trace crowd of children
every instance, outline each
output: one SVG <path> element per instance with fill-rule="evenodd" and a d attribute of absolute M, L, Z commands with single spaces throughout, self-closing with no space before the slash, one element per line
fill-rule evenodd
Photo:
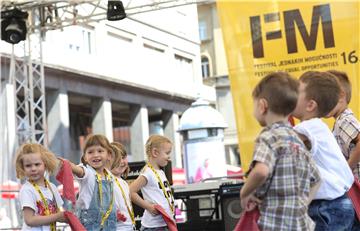
<path fill-rule="evenodd" d="M 76 213 L 81 223 L 86 230 L 112 230 L 135 230 L 135 220 L 131 201 L 145 209 L 142 221 L 141 230 L 168 230 L 167 225 L 159 214 L 158 208 L 164 209 L 170 219 L 174 219 L 174 200 L 169 183 L 161 167 L 165 167 L 170 159 L 172 144 L 168 138 L 160 135 L 151 135 L 146 144 L 146 152 L 148 156 L 148 161 L 137 180 L 130 187 L 125 180 L 129 171 L 125 147 L 121 144 L 116 142 L 110 143 L 104 135 L 92 135 L 87 138 L 81 159 L 81 163 L 77 165 L 70 162 L 71 171 L 80 185 L 80 191 L 76 203 Z M 20 201 L 24 217 L 23 230 L 56 230 L 56 222 L 67 222 L 62 207 L 63 201 L 56 187 L 45 178 L 45 171 L 51 175 L 58 170 L 63 160 L 39 144 L 23 144 L 18 150 L 16 160 L 17 178 L 26 180 L 20 191 Z M 137 193 L 140 189 L 143 193 L 144 201 Z"/>
<path fill-rule="evenodd" d="M 260 217 L 257 223 L 260 230 L 300 230 L 333 231 L 360 230 L 359 224 L 355 214 L 354 207 L 347 193 L 354 184 L 354 178 L 358 177 L 358 166 L 360 158 L 360 125 L 351 111 L 347 107 L 351 97 L 351 86 L 346 73 L 335 71 L 318 72 L 313 70 L 302 74 L 297 81 L 287 73 L 277 72 L 269 74 L 260 81 L 253 91 L 254 109 L 254 115 L 260 125 L 264 127 L 255 142 L 254 155 L 248 174 L 248 178 L 241 190 L 240 195 L 241 207 L 248 212 L 257 208 L 260 212 Z M 321 119 L 323 117 L 335 117 L 336 121 L 334 126 L 333 133 Z M 289 115 L 301 120 L 295 127 L 289 126 L 286 121 Z"/>
<path fill-rule="evenodd" d="M 254 116 L 263 129 L 256 139 L 252 162 L 247 175 L 247 179 L 240 192 L 240 205 L 244 211 L 259 210 L 260 217 L 257 223 L 260 230 L 360 230 L 353 205 L 347 194 L 354 182 L 360 175 L 360 124 L 348 106 L 351 99 L 351 86 L 348 76 L 343 72 L 333 70 L 322 72 L 313 71 L 302 74 L 298 80 L 283 72 L 274 72 L 262 78 L 253 91 Z M 151 135 L 145 145 L 147 162 L 137 179 L 129 185 L 125 180 L 129 172 L 126 148 L 121 144 L 116 142 L 110 143 L 104 135 L 92 135 L 86 139 L 80 164 L 70 163 L 72 174 L 81 186 L 76 203 L 76 215 L 86 230 L 135 230 L 135 221 L 132 203 L 145 209 L 141 221 L 141 231 L 164 231 L 171 230 L 167 219 L 174 221 L 174 199 L 169 183 L 163 170 L 170 160 L 172 142 L 163 135 Z M 63 209 L 63 201 L 55 185 L 47 180 L 45 173 L 55 175 L 64 160 L 60 158 L 39 144 L 24 144 L 17 150 L 16 163 L 16 172 L 19 179 L 25 180 L 19 194 L 24 221 L 22 230 L 56 230 L 56 222 L 68 222 Z M 335 123 L 332 132 L 320 118 L 335 117 Z M 289 116 L 293 116 L 300 121 L 293 128 L 288 121 Z"/>

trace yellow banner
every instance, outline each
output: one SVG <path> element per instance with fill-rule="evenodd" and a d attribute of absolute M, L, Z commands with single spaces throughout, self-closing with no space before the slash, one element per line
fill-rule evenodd
<path fill-rule="evenodd" d="M 359 91 L 360 91 L 359 70 L 359 13 L 360 5 L 358 1 L 328 1 L 303 1 L 299 2 L 293 1 L 226 1 L 218 0 L 217 5 L 226 51 L 232 92 L 237 123 L 240 153 L 243 170 L 247 170 L 252 159 L 254 141 L 261 128 L 252 114 L 252 99 L 251 94 L 254 87 L 263 76 L 272 71 L 286 71 L 298 78 L 305 71 L 313 70 L 324 71 L 332 69 L 344 71 L 348 74 L 352 83 L 352 98 L 350 107 L 359 119 L 360 108 Z"/>

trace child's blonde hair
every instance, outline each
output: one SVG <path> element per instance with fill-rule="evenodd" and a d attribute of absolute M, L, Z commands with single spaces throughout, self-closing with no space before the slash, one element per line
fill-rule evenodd
<path fill-rule="evenodd" d="M 113 159 L 115 159 L 111 166 L 111 169 L 118 167 L 120 165 L 121 159 L 125 158 L 127 157 L 127 153 L 124 145 L 118 142 L 112 142 L 111 145 L 113 147 L 115 158 Z M 130 170 L 129 166 L 128 165 L 122 176 L 126 179 L 128 175 Z M 117 160 L 117 162 L 114 161 Z"/>
<path fill-rule="evenodd" d="M 97 134 L 93 135 L 91 135 L 86 139 L 84 148 L 83 153 L 81 158 L 81 162 L 85 165 L 87 164 L 84 157 L 85 157 L 86 151 L 89 147 L 98 145 L 99 146 L 100 146 L 107 150 L 112 156 L 114 159 L 113 150 L 110 144 L 110 143 L 107 138 L 103 135 Z"/>
<path fill-rule="evenodd" d="M 58 161 L 57 158 L 54 153 L 53 153 L 40 144 L 34 143 L 25 143 L 18 148 L 15 161 L 16 173 L 17 178 L 22 179 L 26 177 L 24 168 L 23 163 L 23 161 L 24 155 L 36 153 L 39 153 L 43 162 L 44 162 L 45 168 L 49 174 L 53 174 L 56 170 Z"/>
<path fill-rule="evenodd" d="M 164 143 L 168 143 L 172 144 L 172 142 L 167 137 L 160 135 L 159 135 L 153 134 L 155 135 L 150 135 L 150 136 L 147 141 L 145 145 L 145 150 L 148 157 L 148 158 L 152 156 L 151 155 L 153 148 L 160 148 L 160 145 Z"/>

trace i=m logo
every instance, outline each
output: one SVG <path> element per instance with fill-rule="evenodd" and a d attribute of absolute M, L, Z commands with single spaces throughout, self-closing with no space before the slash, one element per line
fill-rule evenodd
<path fill-rule="evenodd" d="M 295 31 L 296 25 L 305 46 L 308 51 L 315 50 L 319 24 L 321 21 L 324 44 L 325 48 L 335 47 L 334 37 L 330 9 L 330 4 L 325 4 L 323 5 L 317 5 L 313 7 L 310 29 L 309 33 L 305 25 L 299 9 L 284 11 L 283 16 L 287 49 L 288 54 L 296 53 L 298 50 L 296 35 Z M 261 22 L 261 15 L 251 16 L 250 19 L 251 34 L 252 38 L 253 54 L 254 58 L 260 58 L 264 57 L 264 50 L 262 33 Z M 271 23 L 280 21 L 280 12 L 263 14 L 264 23 Z M 278 30 L 266 32 L 265 40 L 273 40 L 282 38 L 282 30 Z"/>

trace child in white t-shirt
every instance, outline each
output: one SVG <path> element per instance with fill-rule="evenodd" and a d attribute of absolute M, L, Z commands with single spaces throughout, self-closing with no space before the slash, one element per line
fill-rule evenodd
<path fill-rule="evenodd" d="M 122 231 L 133 231 L 135 227 L 135 223 L 134 214 L 131 202 L 130 196 L 130 192 L 129 187 L 127 183 L 122 177 L 126 178 L 129 171 L 129 167 L 127 161 L 127 153 L 125 147 L 121 143 L 115 142 L 111 143 L 113 150 L 113 155 L 114 153 L 113 161 L 111 165 L 111 171 L 115 178 L 115 182 L 114 189 L 115 202 L 117 209 L 117 230 Z"/>
<path fill-rule="evenodd" d="M 16 174 L 19 179 L 27 179 L 21 189 L 19 195 L 24 221 L 22 229 L 24 231 L 32 230 L 45 231 L 56 231 L 56 222 L 67 222 L 67 221 L 61 208 L 63 201 L 55 185 L 47 181 L 44 175 L 45 171 L 51 174 L 53 174 L 57 168 L 58 161 L 55 155 L 39 144 L 24 144 L 17 150 L 16 163 Z"/>
<path fill-rule="evenodd" d="M 83 156 L 81 158 L 82 164 L 76 165 L 70 162 L 73 174 L 74 174 L 80 185 L 80 190 L 78 199 L 76 203 L 78 216 L 83 226 L 88 230 L 95 230 L 112 231 L 116 229 L 116 209 L 113 188 L 114 190 L 114 182 L 112 174 L 106 168 L 112 158 L 112 148 L 107 138 L 102 135 L 91 135 L 86 139 Z"/>
<path fill-rule="evenodd" d="M 347 192 L 354 182 L 354 177 L 332 133 L 326 124 L 320 118 L 325 116 L 334 108 L 338 101 L 339 97 L 340 88 L 335 76 L 326 72 L 317 72 L 313 71 L 304 73 L 300 78 L 299 93 L 298 102 L 293 114 L 297 118 L 302 122 L 295 126 L 296 131 L 310 150 L 313 158 L 319 170 L 322 182 L 319 189 L 309 207 L 308 212 L 310 216 L 316 224 L 315 231 L 326 230 L 351 230 L 354 218 L 354 211 L 353 206 L 350 200 L 347 196 Z"/>
<path fill-rule="evenodd" d="M 130 186 L 130 192 L 132 201 L 136 204 L 145 209 L 141 223 L 141 230 L 146 231 L 154 230 L 161 231 L 169 230 L 164 220 L 155 207 L 155 205 L 160 205 L 173 220 L 174 214 L 174 200 L 169 183 L 164 172 L 161 168 L 166 166 L 170 160 L 170 155 L 172 148 L 172 142 L 167 138 L 160 135 L 151 135 L 148 139 L 145 146 L 147 157 L 148 155 L 148 161 L 146 165 L 143 169 L 140 175 Z M 143 197 L 143 199 L 139 196 L 138 191 L 141 190 Z"/>

